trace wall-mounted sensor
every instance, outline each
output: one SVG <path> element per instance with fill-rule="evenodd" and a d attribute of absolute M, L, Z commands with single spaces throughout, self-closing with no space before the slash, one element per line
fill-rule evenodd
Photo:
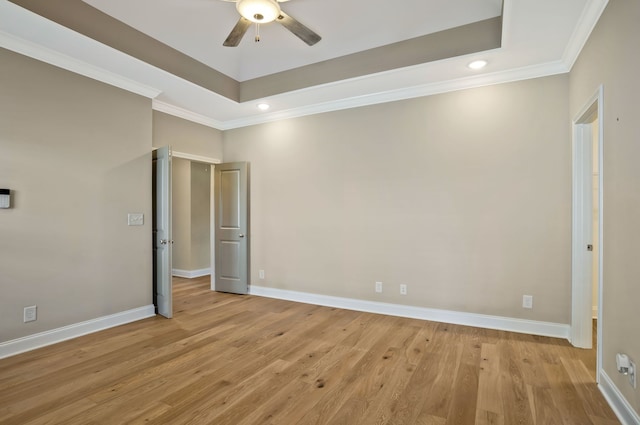
<path fill-rule="evenodd" d="M 0 208 L 10 208 L 10 189 L 0 189 Z"/>

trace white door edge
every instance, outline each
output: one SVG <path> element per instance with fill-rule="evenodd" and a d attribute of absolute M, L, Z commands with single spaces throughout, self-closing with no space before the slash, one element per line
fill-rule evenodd
<path fill-rule="evenodd" d="M 599 381 L 600 372 L 602 368 L 602 344 L 603 280 L 603 219 L 604 215 L 603 200 L 603 178 L 604 174 L 603 165 L 604 116 L 603 105 L 603 88 L 601 84 L 573 121 L 573 181 L 572 185 L 573 197 L 572 220 L 572 307 L 571 342 L 575 347 L 590 348 L 592 344 L 592 318 L 591 285 L 585 285 L 585 273 L 587 269 L 584 253 L 585 246 L 587 242 L 584 237 L 585 229 L 591 223 L 585 223 L 585 205 L 579 205 L 581 199 L 577 198 L 585 183 L 591 187 L 592 174 L 583 172 L 587 161 L 591 156 L 591 151 L 584 149 L 586 142 L 585 137 L 592 138 L 591 125 L 594 114 L 597 114 L 598 128 L 597 140 L 598 146 L 598 183 L 599 187 L 598 196 L 598 256 L 593 260 L 598 262 L 597 342 L 597 366 L 596 375 Z"/>

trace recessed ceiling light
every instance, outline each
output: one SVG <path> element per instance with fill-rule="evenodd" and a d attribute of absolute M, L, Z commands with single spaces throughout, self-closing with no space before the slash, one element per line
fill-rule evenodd
<path fill-rule="evenodd" d="M 481 69 L 487 65 L 487 61 L 485 60 L 477 60 L 468 64 L 468 67 L 472 69 L 477 70 Z"/>
<path fill-rule="evenodd" d="M 269 109 L 270 107 L 270 105 L 266 103 L 261 103 L 256 106 L 260 109 L 260 110 L 265 111 Z"/>

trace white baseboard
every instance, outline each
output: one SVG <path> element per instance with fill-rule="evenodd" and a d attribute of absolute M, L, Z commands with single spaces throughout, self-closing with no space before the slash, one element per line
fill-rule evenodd
<path fill-rule="evenodd" d="M 0 343 L 0 359 L 4 358 L 53 344 L 113 327 L 143 319 L 155 316 L 155 305 L 148 305 L 146 306 L 78 323 L 55 329 L 20 338 Z"/>
<path fill-rule="evenodd" d="M 600 377 L 599 388 L 605 398 L 620 421 L 624 425 L 640 425 L 640 416 L 627 401 L 608 375 L 602 370 L 600 373 Z"/>
<path fill-rule="evenodd" d="M 322 295 L 271 288 L 251 285 L 248 292 L 253 295 L 318 305 L 374 313 L 448 323 L 523 333 L 569 339 L 570 333 L 570 325 L 513 318 L 426 308 L 378 302 Z"/>
<path fill-rule="evenodd" d="M 211 268 L 204 268 L 206 269 L 192 270 L 172 269 L 172 275 L 177 277 L 190 278 L 194 278 L 209 275 L 211 274 Z"/>

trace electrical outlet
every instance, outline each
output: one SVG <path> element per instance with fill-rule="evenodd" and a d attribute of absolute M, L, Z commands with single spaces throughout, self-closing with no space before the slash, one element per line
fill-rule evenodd
<path fill-rule="evenodd" d="M 259 278 L 261 279 L 265 279 L 265 271 L 263 270 L 259 270 Z"/>
<path fill-rule="evenodd" d="M 375 292 L 378 293 L 382 293 L 383 291 L 382 282 L 375 282 Z"/>
<path fill-rule="evenodd" d="M 523 308 L 532 309 L 533 307 L 533 296 L 529 295 L 523 295 L 523 299 L 522 306 Z"/>
<path fill-rule="evenodd" d="M 35 306 L 32 306 L 24 307 L 23 316 L 23 322 L 25 323 L 35 321 L 37 320 L 37 306 L 33 305 Z"/>
<path fill-rule="evenodd" d="M 405 284 L 401 284 L 400 287 L 400 294 L 403 295 L 407 295 L 407 285 Z"/>

